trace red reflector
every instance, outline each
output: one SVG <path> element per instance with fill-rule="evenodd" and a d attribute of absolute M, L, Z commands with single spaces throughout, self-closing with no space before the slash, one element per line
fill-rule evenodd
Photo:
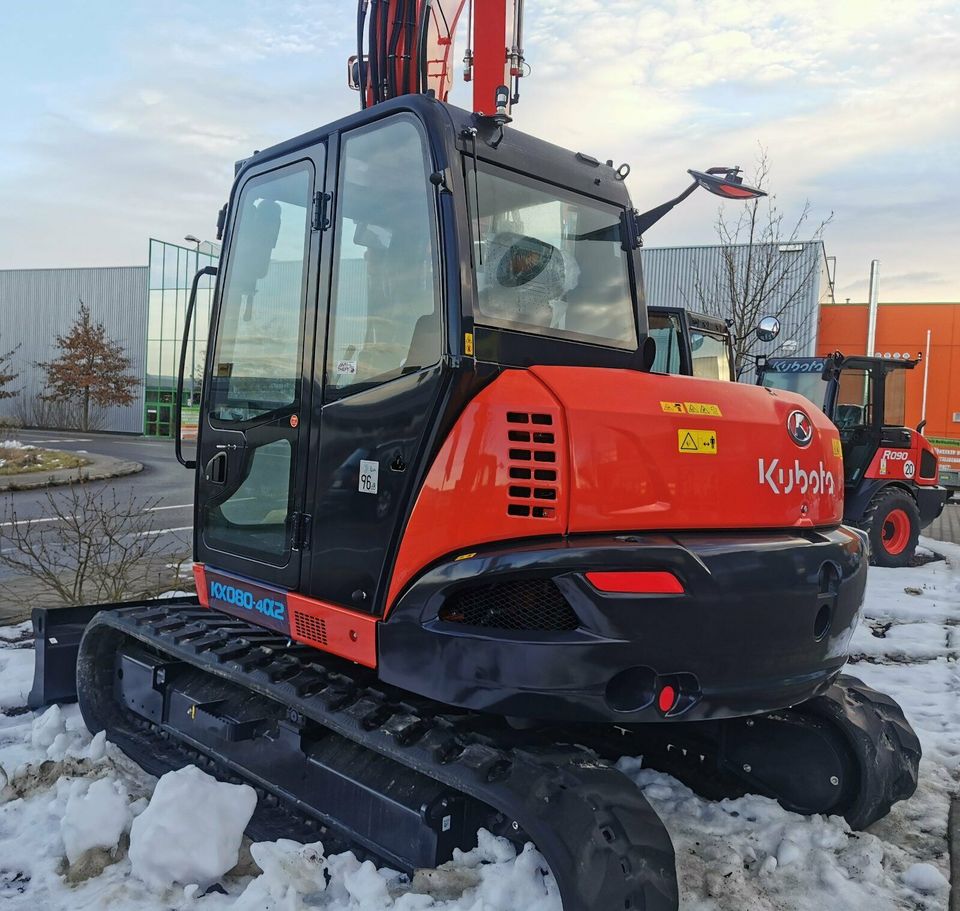
<path fill-rule="evenodd" d="M 658 706 L 660 711 L 665 714 L 669 712 L 674 706 L 678 695 L 672 686 L 666 685 L 660 691 L 658 697 Z"/>
<path fill-rule="evenodd" d="M 193 570 L 196 590 L 201 606 L 209 609 L 209 594 L 206 582 L 204 563 L 194 563 Z"/>
<path fill-rule="evenodd" d="M 587 572 L 586 577 L 591 584 L 600 591 L 614 593 L 671 594 L 679 594 L 684 593 L 683 585 L 672 573 L 664 571 L 631 571 L 627 572 Z"/>
<path fill-rule="evenodd" d="M 742 198 L 746 199 L 755 197 L 756 195 L 752 190 L 728 185 L 721 185 L 720 190 L 725 194 L 731 197 L 738 198 Z"/>

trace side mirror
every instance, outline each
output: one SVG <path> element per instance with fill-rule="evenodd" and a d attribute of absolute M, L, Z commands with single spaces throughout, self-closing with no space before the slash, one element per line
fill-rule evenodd
<path fill-rule="evenodd" d="M 763 342 L 769 342 L 775 339 L 779 335 L 781 328 L 780 322 L 778 318 L 771 316 L 766 316 L 761 319 L 756 329 L 756 335 L 759 340 Z"/>
<path fill-rule="evenodd" d="M 704 172 L 688 169 L 688 173 L 693 177 L 697 184 L 713 194 L 727 199 L 753 199 L 768 195 L 765 191 L 742 183 L 741 168 L 714 167 Z"/>

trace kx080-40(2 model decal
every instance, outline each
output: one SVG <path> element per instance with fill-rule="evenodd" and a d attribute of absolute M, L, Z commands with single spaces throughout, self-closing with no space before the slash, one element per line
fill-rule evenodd
<path fill-rule="evenodd" d="M 254 594 L 248 590 L 232 585 L 228 585 L 222 582 L 211 580 L 209 586 L 210 598 L 252 611 L 258 612 L 279 621 L 285 621 L 285 605 L 280 601 L 268 597 L 256 598 Z"/>

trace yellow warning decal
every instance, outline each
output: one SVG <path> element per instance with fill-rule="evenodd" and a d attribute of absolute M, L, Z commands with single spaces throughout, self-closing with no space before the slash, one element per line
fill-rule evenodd
<path fill-rule="evenodd" d="M 689 429 L 678 429 L 678 450 L 682 453 L 717 454 L 717 436 L 715 430 Z"/>
<path fill-rule="evenodd" d="M 474 353 L 474 340 L 473 333 L 468 332 L 464 334 L 464 352 L 466 356 L 472 356 Z"/>
<path fill-rule="evenodd" d="M 834 457 L 842 458 L 842 447 L 840 439 L 832 439 L 832 447 Z"/>
<path fill-rule="evenodd" d="M 669 402 L 661 401 L 660 405 L 663 412 L 670 413 L 684 413 L 684 404 L 680 402 Z"/>
<path fill-rule="evenodd" d="M 684 405 L 688 414 L 695 415 L 704 415 L 718 417 L 722 416 L 719 406 L 711 403 L 685 402 Z"/>

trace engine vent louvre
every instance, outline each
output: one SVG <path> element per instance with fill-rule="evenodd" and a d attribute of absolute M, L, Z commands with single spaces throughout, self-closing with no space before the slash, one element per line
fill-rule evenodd
<path fill-rule="evenodd" d="M 558 499 L 558 454 L 553 416 L 549 414 L 524 412 L 507 412 L 508 473 L 511 483 L 508 489 L 507 515 L 531 518 L 554 518 L 556 513 L 555 503 Z"/>
<path fill-rule="evenodd" d="M 928 450 L 922 450 L 920 460 L 920 469 L 919 473 L 921 478 L 937 478 L 937 473 L 938 461 L 936 456 Z"/>
<path fill-rule="evenodd" d="M 305 612 L 294 609 L 292 613 L 292 631 L 295 638 L 323 647 L 327 647 L 327 633 L 324 619 L 315 617 Z"/>
<path fill-rule="evenodd" d="M 460 589 L 449 597 L 439 613 L 440 620 L 482 627 L 519 631 L 560 631 L 577 629 L 579 621 L 566 599 L 551 579 L 531 579 L 527 580 L 514 580 Z"/>

